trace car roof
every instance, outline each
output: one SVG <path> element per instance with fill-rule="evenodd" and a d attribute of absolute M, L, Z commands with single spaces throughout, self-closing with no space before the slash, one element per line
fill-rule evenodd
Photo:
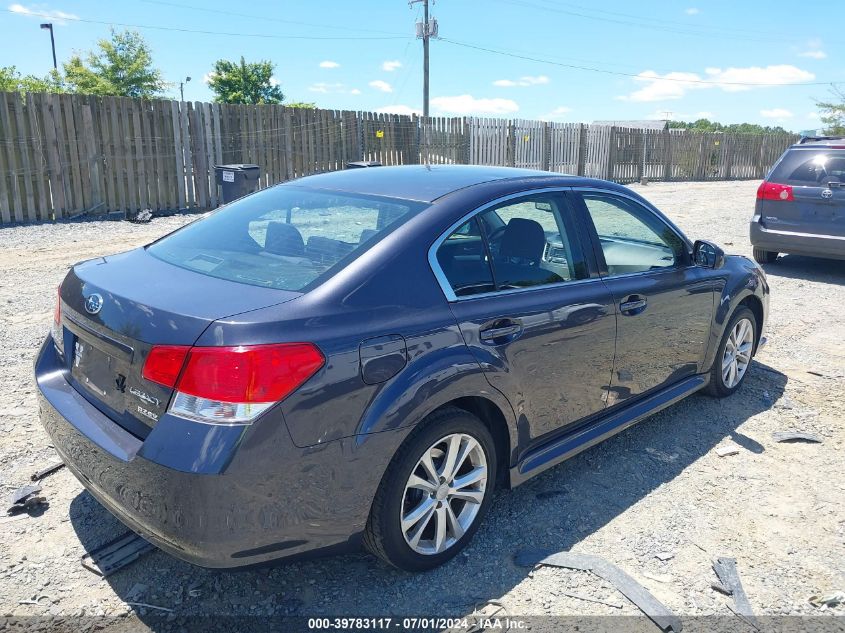
<path fill-rule="evenodd" d="M 827 148 L 832 147 L 836 149 L 840 149 L 845 148 L 845 137 L 839 136 L 821 136 L 819 137 L 804 137 L 797 143 L 791 146 L 792 149 L 797 148 L 805 149 L 820 148 Z"/>
<path fill-rule="evenodd" d="M 558 178 L 566 176 L 545 171 L 505 167 L 464 165 L 408 165 L 349 169 L 304 177 L 289 183 L 310 188 L 350 192 L 426 202 L 431 202 L 458 190 L 487 182 L 509 180 L 523 180 L 527 178 Z M 569 176 L 570 184 L 589 181 L 587 179 Z"/>

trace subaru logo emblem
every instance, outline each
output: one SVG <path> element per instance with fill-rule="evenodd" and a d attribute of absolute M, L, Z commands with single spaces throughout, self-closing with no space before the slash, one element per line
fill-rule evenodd
<path fill-rule="evenodd" d="M 833 196 L 833 192 L 830 188 L 826 189 L 821 192 L 821 196 L 825 199 L 829 199 Z"/>
<path fill-rule="evenodd" d="M 101 310 L 103 303 L 103 299 L 100 294 L 94 293 L 89 296 L 86 300 L 84 306 L 86 311 L 91 314 L 97 314 Z"/>

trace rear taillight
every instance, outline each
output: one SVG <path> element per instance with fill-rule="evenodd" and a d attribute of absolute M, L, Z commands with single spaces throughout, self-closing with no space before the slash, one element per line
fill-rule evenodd
<path fill-rule="evenodd" d="M 146 379 L 171 388 L 175 387 L 186 357 L 191 348 L 187 346 L 175 346 L 164 345 L 160 346 L 153 346 L 148 355 L 142 371 L 142 376 Z"/>
<path fill-rule="evenodd" d="M 61 283 L 57 288 L 56 301 L 53 316 L 53 323 L 51 329 L 51 333 L 55 347 L 62 355 L 64 351 L 63 346 L 64 341 L 63 330 L 61 323 L 61 318 L 62 314 L 61 307 Z"/>
<path fill-rule="evenodd" d="M 255 346 L 221 347 L 153 346 L 144 365 L 143 377 L 176 390 L 170 409 L 172 414 L 202 422 L 221 424 L 248 424 L 262 412 L 291 394 L 319 370 L 326 361 L 317 347 L 309 343 L 287 343 Z"/>
<path fill-rule="evenodd" d="M 759 187 L 757 191 L 757 199 L 762 200 L 785 201 L 794 201 L 793 190 L 793 186 L 768 182 L 764 181 Z"/>

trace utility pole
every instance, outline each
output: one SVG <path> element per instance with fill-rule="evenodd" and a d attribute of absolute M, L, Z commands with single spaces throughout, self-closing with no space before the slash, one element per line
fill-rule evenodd
<path fill-rule="evenodd" d="M 57 63 L 55 45 L 53 29 L 53 23 L 44 23 L 40 24 L 40 29 L 46 29 L 50 31 L 51 44 L 54 70 L 58 71 L 57 70 Z"/>
<path fill-rule="evenodd" d="M 429 42 L 431 37 L 437 37 L 438 33 L 438 25 L 436 19 L 431 19 L 429 13 L 429 0 L 409 0 L 409 7 L 418 2 L 422 2 L 423 6 L 423 23 L 416 23 L 416 37 L 423 39 L 423 118 L 429 118 Z"/>

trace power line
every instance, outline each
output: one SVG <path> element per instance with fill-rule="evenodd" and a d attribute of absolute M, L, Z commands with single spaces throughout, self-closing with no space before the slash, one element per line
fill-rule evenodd
<path fill-rule="evenodd" d="M 458 46 L 509 57 L 567 68 L 610 75 L 630 77 L 643 80 L 656 81 L 670 81 L 689 84 L 698 84 L 720 86 L 771 87 L 796 86 L 811 86 L 828 85 L 840 82 L 836 81 L 804 82 L 776 83 L 697 80 L 692 79 L 672 78 L 659 76 L 655 77 L 644 76 L 641 74 L 629 73 L 594 67 L 558 62 L 551 60 L 513 53 L 449 39 L 450 38 L 439 38 L 441 41 Z"/>
<path fill-rule="evenodd" d="M 386 40 L 409 39 L 405 36 L 320 36 L 284 35 L 257 33 L 226 32 L 153 25 L 147 25 L 98 20 L 86 19 L 77 17 L 63 16 L 63 20 L 87 23 L 143 29 L 157 30 L 208 35 L 245 37 L 256 38 L 290 40 Z M 47 13 L 28 10 L 25 14 L 6 8 L 7 13 L 18 15 L 38 16 L 47 18 L 54 17 Z"/>

